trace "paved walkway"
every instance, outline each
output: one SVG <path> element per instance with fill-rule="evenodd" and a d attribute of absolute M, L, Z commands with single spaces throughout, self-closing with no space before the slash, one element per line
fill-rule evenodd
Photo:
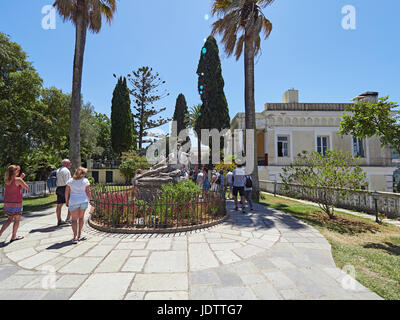
<path fill-rule="evenodd" d="M 264 299 L 381 299 L 335 266 L 329 244 L 319 232 L 287 214 L 255 204 L 255 211 L 245 215 L 234 211 L 232 203 L 228 203 L 229 219 L 225 223 L 205 230 L 188 233 L 164 235 L 127 235 L 107 234 L 94 230 L 86 224 L 83 231 L 87 239 L 76 245 L 71 244 L 72 232 L 70 227 L 54 227 L 55 208 L 39 214 L 28 214 L 23 217 L 19 234 L 26 237 L 9 245 L 10 231 L 2 237 L 0 244 L 0 299 L 151 299 L 209 300 Z"/>

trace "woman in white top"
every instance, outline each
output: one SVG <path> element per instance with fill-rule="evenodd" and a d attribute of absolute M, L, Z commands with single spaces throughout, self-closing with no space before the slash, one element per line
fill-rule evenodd
<path fill-rule="evenodd" d="M 198 176 L 197 174 L 197 179 L 196 183 L 200 186 L 201 189 L 203 189 L 203 179 L 204 181 L 203 177 L 204 179 L 203 175 L 203 171 L 199 171 Z"/>
<path fill-rule="evenodd" d="M 66 201 L 66 205 L 69 209 L 71 213 L 72 219 L 71 224 L 73 232 L 74 237 L 72 241 L 76 244 L 80 240 L 85 240 L 81 236 L 81 232 L 83 227 L 85 210 L 88 208 L 89 203 L 92 199 L 90 191 L 90 183 L 86 177 L 87 169 L 80 167 L 75 171 L 74 177 L 68 180 L 65 194 Z"/>

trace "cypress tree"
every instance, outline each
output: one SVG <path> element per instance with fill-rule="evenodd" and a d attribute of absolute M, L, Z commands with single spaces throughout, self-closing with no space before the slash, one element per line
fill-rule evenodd
<path fill-rule="evenodd" d="M 177 121 L 177 133 L 179 136 L 179 133 L 183 130 L 188 128 L 189 124 L 189 117 L 188 108 L 185 97 L 183 94 L 179 94 L 176 101 L 175 111 L 173 117 L 173 121 Z"/>
<path fill-rule="evenodd" d="M 126 78 L 120 77 L 113 93 L 112 105 L 111 110 L 111 131 L 112 147 L 114 152 L 120 155 L 124 152 L 128 152 L 133 143 L 133 122 L 132 115 L 130 107 L 130 95 L 129 90 L 127 86 Z"/>
<path fill-rule="evenodd" d="M 230 119 L 228 105 L 224 92 L 224 80 L 222 76 L 222 70 L 217 42 L 213 36 L 209 36 L 202 49 L 199 63 L 197 71 L 198 79 L 198 90 L 202 101 L 201 114 L 199 120 L 199 125 L 201 129 L 216 129 L 220 130 L 230 128 Z M 223 143 L 221 139 L 220 149 L 223 149 Z M 210 147 L 211 145 L 211 137 L 210 139 Z"/>

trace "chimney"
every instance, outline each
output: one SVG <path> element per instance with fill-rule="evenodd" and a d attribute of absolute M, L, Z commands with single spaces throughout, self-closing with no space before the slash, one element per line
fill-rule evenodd
<path fill-rule="evenodd" d="M 299 91 L 294 89 L 290 89 L 284 93 L 283 96 L 283 103 L 299 103 Z"/>
<path fill-rule="evenodd" d="M 356 97 L 351 100 L 355 102 L 360 102 L 367 101 L 371 103 L 376 103 L 378 102 L 378 98 L 379 94 L 378 92 L 372 92 L 368 91 L 368 92 L 363 93 Z"/>

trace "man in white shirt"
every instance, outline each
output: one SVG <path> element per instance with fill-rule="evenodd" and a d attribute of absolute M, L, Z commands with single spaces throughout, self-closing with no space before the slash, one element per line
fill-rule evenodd
<path fill-rule="evenodd" d="M 239 192 L 240 196 L 242 205 L 242 210 L 244 214 L 245 212 L 245 195 L 244 191 L 246 179 L 245 175 L 246 175 L 242 165 L 239 166 L 239 167 L 234 170 L 233 171 L 233 195 L 235 203 L 235 210 L 238 211 L 238 199 L 237 197 Z"/>
<path fill-rule="evenodd" d="M 65 194 L 67 182 L 71 179 L 71 174 L 69 169 L 71 168 L 71 164 L 70 160 L 66 159 L 65 158 L 62 162 L 62 167 L 57 170 L 57 183 L 56 181 L 57 187 L 56 191 L 57 197 L 57 204 L 56 213 L 58 222 L 57 225 L 59 226 L 64 225 L 70 222 L 70 219 L 71 215 L 69 209 L 66 221 L 62 221 L 61 217 L 61 213 L 63 205 L 66 203 Z"/>

